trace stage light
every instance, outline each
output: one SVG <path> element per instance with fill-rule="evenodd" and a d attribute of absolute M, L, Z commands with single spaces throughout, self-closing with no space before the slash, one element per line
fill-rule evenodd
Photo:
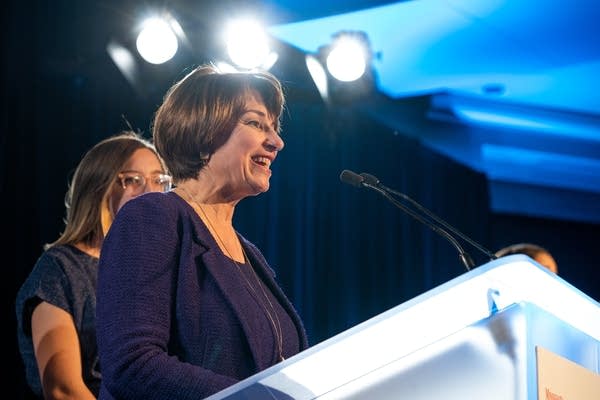
<path fill-rule="evenodd" d="M 325 100 L 329 98 L 328 91 L 327 75 L 325 70 L 322 65 L 317 58 L 309 54 L 305 58 L 305 62 L 308 70 L 321 96 Z"/>
<path fill-rule="evenodd" d="M 143 27 L 136 40 L 136 47 L 141 56 L 148 62 L 154 64 L 161 64 L 169 60 L 174 56 L 178 49 L 178 41 L 175 33 L 168 22 L 161 18 L 153 17 L 148 19 L 143 23 Z"/>
<path fill-rule="evenodd" d="M 305 60 L 307 68 L 321 96 L 326 103 L 331 104 L 353 103 L 367 99 L 376 91 L 375 73 L 372 63 L 374 57 L 367 34 L 362 31 L 341 31 L 334 34 L 330 43 L 322 45 L 315 54 L 307 54 Z"/>
<path fill-rule="evenodd" d="M 112 60 L 123 75 L 134 87 L 136 86 L 139 78 L 138 67 L 134 56 L 129 49 L 112 39 L 107 46 L 107 51 Z"/>
<path fill-rule="evenodd" d="M 369 51 L 361 37 L 355 34 L 342 33 L 338 37 L 334 39 L 326 59 L 326 63 L 328 70 L 334 78 L 344 82 L 349 82 L 357 80 L 364 74 L 369 56 Z"/>
<path fill-rule="evenodd" d="M 269 70 L 277 60 L 278 55 L 270 49 L 268 37 L 261 25 L 254 20 L 244 19 L 230 22 L 225 34 L 226 46 L 228 54 L 231 60 L 237 67 L 248 70 L 258 68 Z"/>

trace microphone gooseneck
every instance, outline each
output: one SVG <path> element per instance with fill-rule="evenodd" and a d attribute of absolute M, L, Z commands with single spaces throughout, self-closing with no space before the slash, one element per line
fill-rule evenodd
<path fill-rule="evenodd" d="M 455 247 L 459 254 L 459 258 L 469 272 L 475 265 L 469 254 L 465 251 L 457 240 L 445 230 L 425 219 L 390 195 L 387 191 L 378 186 L 378 179 L 369 174 L 360 175 L 348 170 L 343 170 L 340 176 L 340 180 L 345 183 L 358 187 L 365 187 L 374 190 L 382 195 L 395 206 L 403 211 L 413 218 L 431 229 L 446 239 Z"/>
<path fill-rule="evenodd" d="M 420 211 L 439 224 L 471 245 L 490 258 L 490 260 L 494 260 L 498 258 L 495 254 L 490 251 L 461 232 L 457 229 L 429 210 L 421 205 L 404 193 L 394 190 L 382 184 L 378 178 L 367 173 L 361 173 L 360 175 L 364 180 L 364 182 L 374 186 L 376 186 L 387 192 L 400 197 L 408 202 Z"/>

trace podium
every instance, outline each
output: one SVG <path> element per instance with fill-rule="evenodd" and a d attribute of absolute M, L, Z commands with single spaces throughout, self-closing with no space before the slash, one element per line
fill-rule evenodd
<path fill-rule="evenodd" d="M 545 268 L 523 255 L 512 255 L 489 262 L 314 346 L 286 360 L 209 397 L 208 400 L 275 399 L 279 400 L 340 399 L 409 399 L 413 400 L 450 399 L 522 400 L 557 399 L 600 400 L 600 304 Z"/>

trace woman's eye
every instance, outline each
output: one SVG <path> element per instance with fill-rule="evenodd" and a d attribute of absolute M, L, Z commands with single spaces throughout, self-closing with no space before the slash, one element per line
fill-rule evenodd
<path fill-rule="evenodd" d="M 128 177 L 124 177 L 123 181 L 125 186 L 134 185 L 138 186 L 141 182 L 141 180 L 139 176 L 126 176 Z"/>
<path fill-rule="evenodd" d="M 246 124 L 257 128 L 260 128 L 261 126 L 260 122 L 255 120 L 250 120 L 246 122 Z"/>
<path fill-rule="evenodd" d="M 153 181 L 155 184 L 162 185 L 167 183 L 171 181 L 166 177 L 164 175 L 160 175 L 153 178 Z"/>

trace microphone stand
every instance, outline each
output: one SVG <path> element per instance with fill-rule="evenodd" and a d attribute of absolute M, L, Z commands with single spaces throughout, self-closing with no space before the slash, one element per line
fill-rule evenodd
<path fill-rule="evenodd" d="M 364 178 L 363 185 L 375 186 L 386 192 L 397 196 L 408 202 L 420 211 L 442 226 L 473 246 L 486 255 L 492 260 L 499 258 L 487 249 L 465 235 L 429 210 L 418 203 L 407 195 L 387 187 L 380 182 L 379 179 L 374 176 L 367 173 L 361 173 L 360 176 Z"/>
<path fill-rule="evenodd" d="M 413 218 L 425 225 L 445 238 L 455 247 L 459 254 L 459 259 L 463 264 L 468 272 L 475 266 L 475 265 L 470 255 L 466 252 L 455 238 L 446 231 L 424 219 L 419 215 L 393 197 L 385 190 L 365 180 L 359 183 L 365 187 L 375 190 L 386 198 L 390 202 Z"/>

